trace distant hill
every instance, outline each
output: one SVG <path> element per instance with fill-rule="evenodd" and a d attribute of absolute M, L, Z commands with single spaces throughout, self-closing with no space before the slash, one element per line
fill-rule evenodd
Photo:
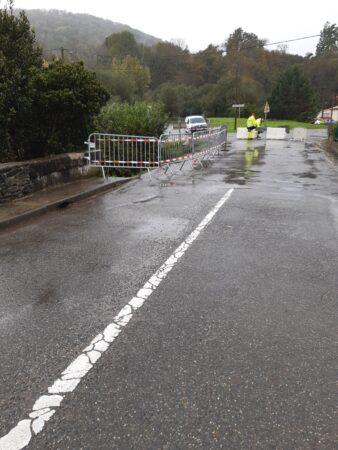
<path fill-rule="evenodd" d="M 25 11 L 35 32 L 38 43 L 42 46 L 45 51 L 56 55 L 60 54 L 62 46 L 65 50 L 64 54 L 66 59 L 75 60 L 83 59 L 89 65 L 95 64 L 97 51 L 102 45 L 106 37 L 115 32 L 129 31 L 134 35 L 137 42 L 150 46 L 160 42 L 160 39 L 147 34 L 141 31 L 134 29 L 127 25 L 103 19 L 87 14 L 76 14 L 58 10 L 43 10 L 34 9 Z"/>

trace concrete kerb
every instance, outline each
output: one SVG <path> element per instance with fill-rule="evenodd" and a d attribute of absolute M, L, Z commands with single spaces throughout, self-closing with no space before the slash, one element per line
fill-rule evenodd
<path fill-rule="evenodd" d="M 10 226 L 19 224 L 28 220 L 32 218 L 37 217 L 53 210 L 60 207 L 64 204 L 65 206 L 97 194 L 103 193 L 107 191 L 111 190 L 115 188 L 117 189 L 128 183 L 129 184 L 137 182 L 139 179 L 138 175 L 137 177 L 127 178 L 121 178 L 121 180 L 107 181 L 102 184 L 102 185 L 68 196 L 62 198 L 37 208 L 32 209 L 14 216 L 1 220 L 0 221 L 0 231 Z"/>

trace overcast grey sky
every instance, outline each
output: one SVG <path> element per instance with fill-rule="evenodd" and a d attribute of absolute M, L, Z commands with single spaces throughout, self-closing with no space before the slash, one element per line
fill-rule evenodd
<path fill-rule="evenodd" d="M 25 9 L 56 9 L 79 13 L 86 13 L 117 22 L 123 23 L 164 40 L 179 39 L 184 40 L 190 51 L 194 52 L 205 49 L 210 43 L 216 45 L 223 43 L 226 39 L 236 28 L 241 27 L 246 31 L 255 33 L 260 38 L 264 38 L 271 42 L 275 42 L 319 34 L 326 21 L 333 23 L 338 23 L 338 0 L 326 0 L 322 2 L 311 0 L 302 1 L 288 0 L 277 2 L 270 0 L 253 1 L 245 0 L 238 1 L 230 0 L 170 0 L 166 1 L 144 0 L 97 0 L 89 2 L 82 0 L 14 0 L 14 7 Z M 309 52 L 314 53 L 318 42 L 318 37 L 291 43 L 289 42 L 287 52 L 304 55 Z M 5 0 L 0 0 L 0 4 L 4 6 Z"/>

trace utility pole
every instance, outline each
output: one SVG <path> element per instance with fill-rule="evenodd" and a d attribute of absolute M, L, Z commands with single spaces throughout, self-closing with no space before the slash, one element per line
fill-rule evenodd
<path fill-rule="evenodd" d="M 74 53 L 70 50 L 63 47 L 59 48 L 61 49 L 52 49 L 55 50 L 59 50 L 61 53 L 61 61 L 64 62 L 65 60 L 65 52 L 68 52 L 70 54 Z"/>
<path fill-rule="evenodd" d="M 57 56 L 52 52 L 60 52 L 61 54 L 61 61 L 64 62 L 65 60 L 65 52 L 68 52 L 71 56 L 74 52 L 71 50 L 67 49 L 63 47 L 59 47 L 61 48 L 49 49 L 44 50 L 44 52 L 51 52 L 52 54 L 52 56 Z"/>
<path fill-rule="evenodd" d="M 236 132 L 237 128 L 237 122 L 238 112 L 240 115 L 240 108 L 238 108 L 238 94 L 239 74 L 239 59 L 241 42 L 239 40 L 238 44 L 236 57 L 236 61 L 235 80 L 235 105 L 232 106 L 236 108 L 235 111 L 235 116 L 234 129 Z"/>
<path fill-rule="evenodd" d="M 241 112 L 241 108 L 245 106 L 240 104 L 238 108 L 238 101 L 239 81 L 239 62 L 241 47 L 241 41 L 238 41 L 237 48 L 236 58 L 235 79 L 235 105 L 232 105 L 233 108 L 237 108 L 235 110 L 235 124 L 234 126 L 236 132 L 237 128 L 237 120 L 240 116 Z"/>

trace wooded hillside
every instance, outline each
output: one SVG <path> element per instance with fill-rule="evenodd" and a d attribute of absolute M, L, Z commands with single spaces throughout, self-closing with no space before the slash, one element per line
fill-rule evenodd
<path fill-rule="evenodd" d="M 287 45 L 282 45 L 276 50 L 270 50 L 265 39 L 241 28 L 234 30 L 224 30 L 224 42 L 217 46 L 210 44 L 207 48 L 193 54 L 179 42 L 165 42 L 122 24 L 84 14 L 74 14 L 61 11 L 28 10 L 27 15 L 36 34 L 37 42 L 42 46 L 44 59 L 49 62 L 56 59 L 66 62 L 83 61 L 87 67 L 95 72 L 110 94 L 112 100 L 132 103 L 138 100 L 161 102 L 168 113 L 174 116 L 203 113 L 208 116 L 225 116 L 234 114 L 232 105 L 238 103 L 245 104 L 243 115 L 255 110 L 262 116 L 266 100 L 270 102 L 270 117 L 312 121 L 320 109 L 330 107 L 338 100 L 338 28 L 336 24 L 326 23 L 321 31 L 319 40 L 315 54 L 308 54 L 304 57 L 287 53 Z"/>
<path fill-rule="evenodd" d="M 101 46 L 107 37 L 113 33 L 125 31 L 132 33 L 139 44 L 150 46 L 157 43 L 161 40 L 141 31 L 134 29 L 127 25 L 103 19 L 87 14 L 75 14 L 63 11 L 55 10 L 26 10 L 27 16 L 36 35 L 37 41 L 42 47 L 44 51 L 60 57 L 60 49 L 62 47 L 68 50 L 64 53 L 69 61 L 82 60 L 88 65 L 93 65 L 96 61 L 97 48 Z"/>

